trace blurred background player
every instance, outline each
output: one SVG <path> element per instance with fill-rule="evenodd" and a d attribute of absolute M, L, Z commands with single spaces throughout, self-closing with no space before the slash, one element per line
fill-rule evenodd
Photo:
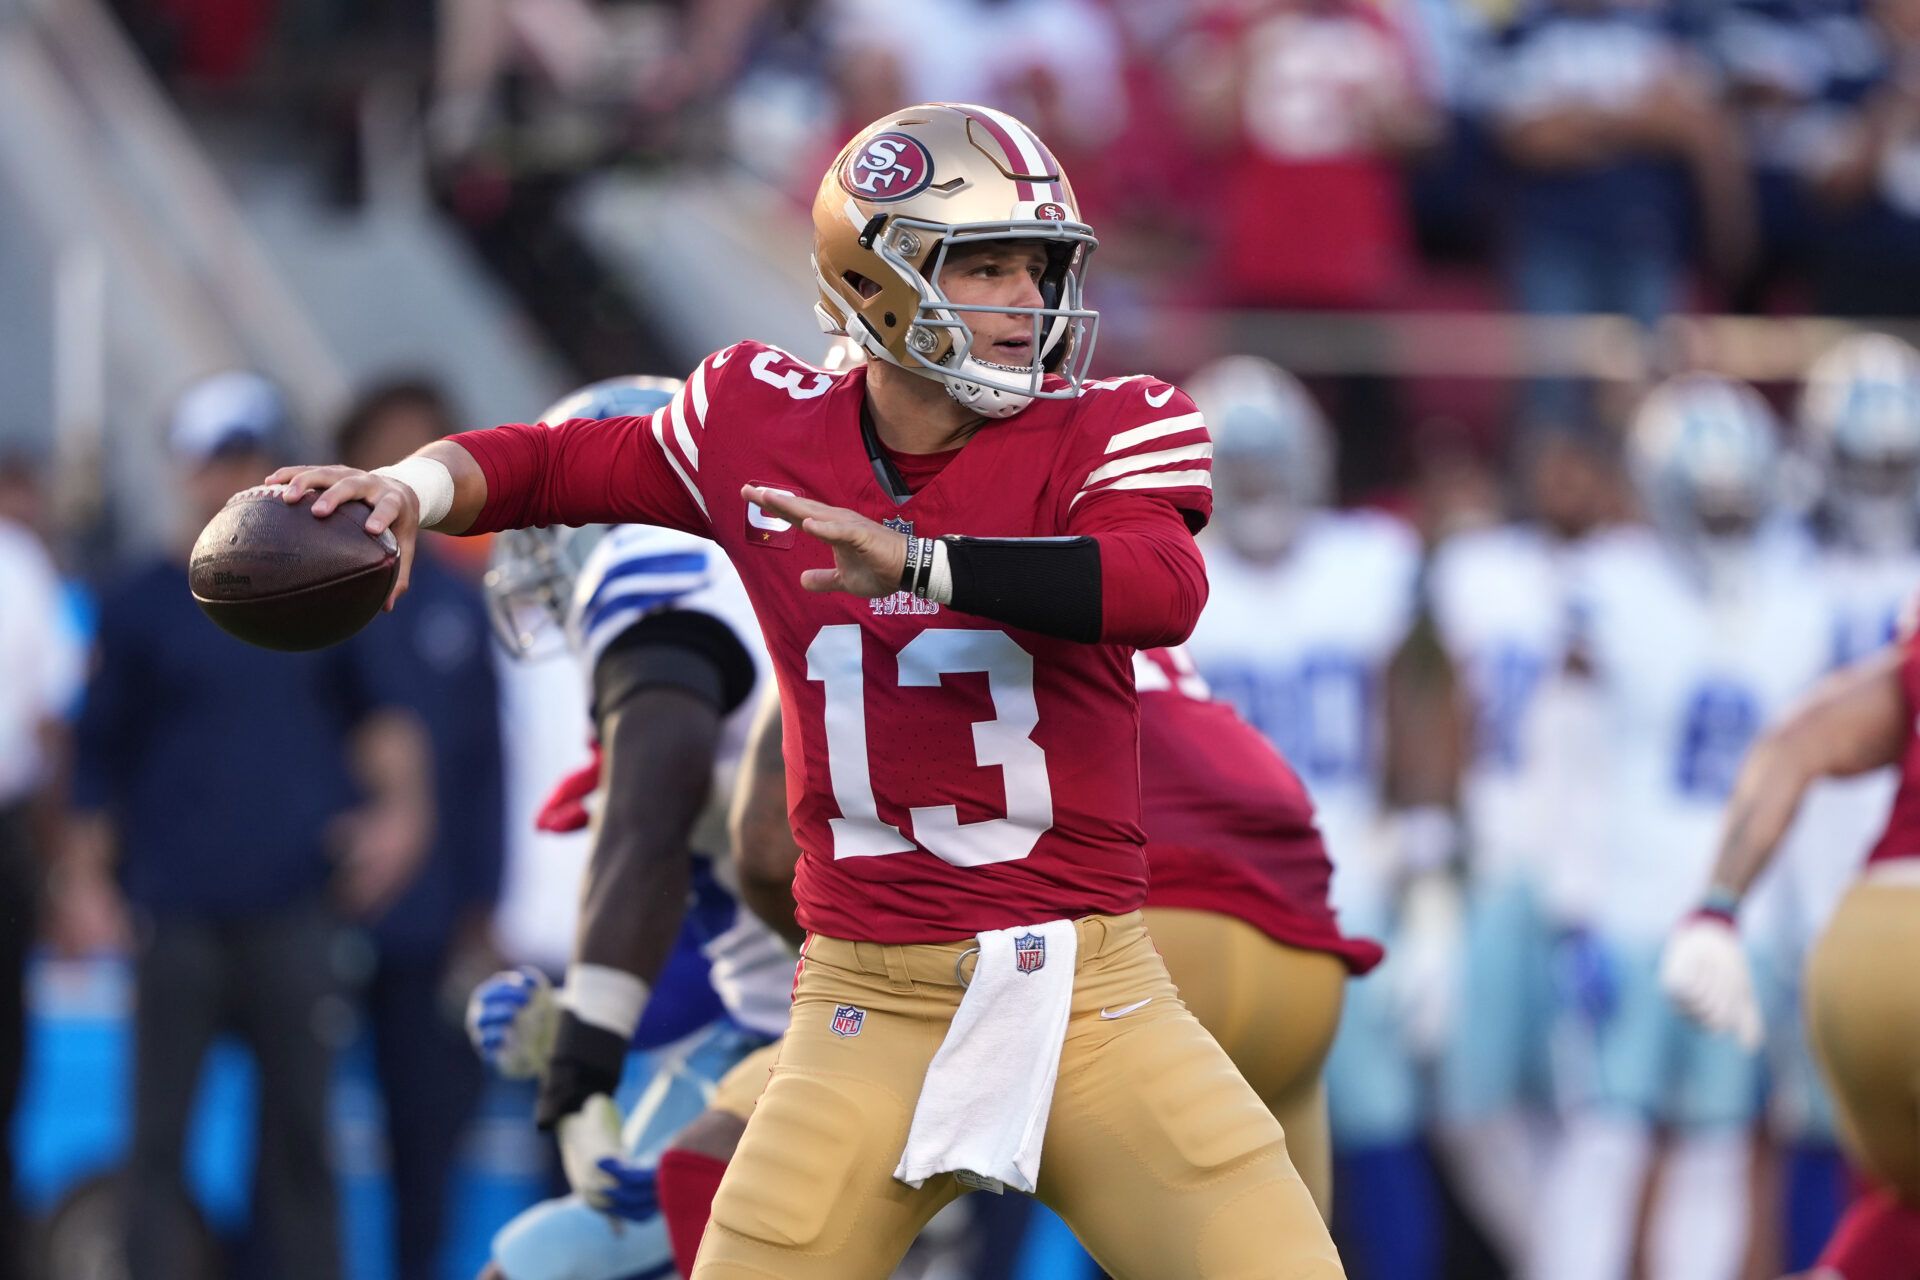
<path fill-rule="evenodd" d="M 1838 1105 L 1839 1129 L 1848 1154 L 1870 1185 L 1850 1208 L 1810 1274 L 1830 1280 L 1908 1280 L 1920 1263 L 1920 1063 L 1920 993 L 1911 952 L 1920 931 L 1920 729 L 1920 652 L 1911 634 L 1829 677 L 1790 717 L 1763 736 L 1746 758 L 1725 815 L 1716 857 L 1700 907 L 1673 929 L 1663 960 L 1661 982 L 1676 1003 L 1712 1031 L 1750 1045 L 1761 1038 L 1762 1009 L 1734 913 L 1781 846 L 1812 785 L 1821 779 L 1871 776 L 1899 764 L 1898 790 L 1882 835 L 1810 954 L 1806 972 L 1805 1023 L 1824 1077 Z M 1835 846 L 1824 851 L 1835 865 L 1859 868 L 1856 848 Z"/>
<path fill-rule="evenodd" d="M 1421 551 L 1415 533 L 1393 516 L 1333 510 L 1334 443 L 1319 410 L 1299 382 L 1266 360 L 1231 356 L 1197 371 L 1188 383 L 1215 440 L 1217 517 L 1205 543 L 1211 594 L 1187 650 L 1209 685 L 1277 748 L 1305 785 L 1334 866 L 1330 902 L 1348 929 L 1392 941 L 1403 850 L 1381 819 L 1386 792 L 1386 671 L 1412 626 Z M 1424 1092 L 1406 1017 L 1409 1003 L 1394 984 L 1416 977 L 1407 959 L 1395 955 L 1372 982 L 1351 988 L 1327 1072 L 1342 1244 L 1357 1275 L 1419 1279 L 1437 1265 L 1437 1192 L 1421 1146 Z M 1446 857 L 1444 822 L 1417 857 L 1431 866 Z M 1431 822 L 1407 828 L 1432 833 Z"/>
<path fill-rule="evenodd" d="M 1628 440 L 1632 475 L 1652 527 L 1621 527 L 1596 536 L 1580 559 L 1574 613 L 1578 625 L 1568 672 L 1584 677 L 1593 702 L 1589 733 L 1559 735 L 1567 789 L 1556 806 L 1554 910 L 1562 930 L 1563 1077 L 1567 1124 L 1547 1180 L 1532 1274 L 1562 1280 L 1620 1280 L 1628 1274 L 1657 1125 L 1667 1132 L 1666 1159 L 1651 1208 L 1646 1274 L 1653 1280 L 1730 1280 L 1739 1273 L 1749 1227 L 1748 1132 L 1758 1106 L 1761 1063 L 1749 1047 L 1710 1037 L 1678 1018 L 1660 995 L 1657 980 L 1659 942 L 1696 897 L 1715 824 L 1743 754 L 1757 733 L 1814 679 L 1826 660 L 1828 638 L 1804 539 L 1777 521 L 1778 428 L 1763 401 L 1746 386 L 1703 374 L 1662 383 L 1641 404 Z"/>
<path fill-rule="evenodd" d="M 460 1140 L 478 1102 L 485 1075 L 467 1046 L 461 1023 L 468 986 L 495 966 L 489 929 L 501 886 L 503 855 L 503 748 L 487 613 L 477 579 L 477 567 L 449 558 L 457 539 L 424 538 L 406 604 L 357 640 L 393 698 L 420 719 L 432 749 L 433 824 L 430 849 L 396 896 L 364 925 L 373 958 L 358 992 L 371 1032 L 375 1070 L 383 1100 L 393 1200 L 395 1274 L 403 1279 L 434 1276 L 442 1251 L 446 1210 Z M 443 392 L 427 382 L 397 380 L 373 385 L 348 409 L 334 437 L 338 453 L 366 469 L 390 463 L 458 429 Z"/>
<path fill-rule="evenodd" d="M 594 762 L 562 783 L 540 819 L 551 830 L 585 826 L 594 800 L 594 850 L 585 879 L 576 951 L 556 1000 L 538 973 L 518 971 L 489 978 L 474 994 L 470 1026 L 483 1055 L 509 1076 L 542 1075 L 539 1122 L 556 1131 L 573 1195 L 532 1208 L 502 1229 L 494 1244 L 493 1274 L 508 1280 L 611 1280 L 669 1273 L 672 1258 L 654 1194 L 652 1165 L 668 1138 L 705 1107 L 710 1088 L 734 1063 L 784 1029 L 793 955 L 734 899 L 726 868 L 703 851 L 722 848 L 722 815 L 745 736 L 751 692 L 765 679 L 765 654 L 742 587 L 724 556 L 705 540 L 645 525 L 518 531 L 500 535 L 489 580 L 490 600 L 503 642 L 520 654 L 562 635 L 586 675 L 595 728 Z M 585 387 L 547 410 L 543 422 L 648 414 L 668 404 L 681 385 L 675 380 L 625 377 Z M 624 1126 L 615 1101 L 631 1047 L 646 1051 L 633 1071 Z"/>
<path fill-rule="evenodd" d="M 1462 532 L 1441 542 L 1430 563 L 1424 588 L 1438 637 L 1457 674 L 1470 741 L 1458 786 L 1467 895 L 1458 998 L 1438 1081 L 1439 1134 L 1462 1195 L 1512 1267 L 1524 1259 L 1533 1221 L 1532 1200 L 1550 1148 L 1553 1118 L 1547 1030 L 1553 1009 L 1552 935 L 1541 882 L 1558 844 L 1549 762 L 1557 683 L 1566 664 L 1569 577 L 1589 533 L 1613 512 L 1618 488 L 1605 442 L 1595 434 L 1540 430 L 1521 442 L 1521 520 Z"/>
<path fill-rule="evenodd" d="M 1305 788 L 1273 747 L 1228 705 L 1215 700 L 1183 648 L 1139 650 L 1132 663 L 1141 700 L 1143 809 L 1150 873 L 1146 918 L 1182 997 L 1283 1126 L 1290 1155 L 1325 1216 L 1335 1201 L 1323 1066 L 1338 1027 L 1346 978 L 1367 974 L 1382 958 L 1378 944 L 1344 933 L 1327 897 L 1332 873 Z M 753 907 L 798 946 L 806 935 L 793 919 L 792 874 L 799 852 L 787 823 L 779 708 L 772 703 L 756 722 L 734 803 L 733 828 L 743 884 L 758 885 Z M 676 1260 L 687 1270 L 724 1163 L 731 1155 L 772 1061 L 773 1048 L 742 1063 L 720 1086 L 711 1111 L 677 1139 L 662 1163 L 662 1202 L 683 1198 L 691 1225 L 674 1220 Z M 1016 1262 L 1017 1274 L 1059 1277 L 1098 1274 L 1057 1217 L 1037 1210 Z M 979 1259 L 972 1274 L 992 1274 Z"/>
<path fill-rule="evenodd" d="M 1885 334 L 1863 333 L 1841 340 L 1812 364 L 1800 400 L 1800 445 L 1818 486 L 1813 524 L 1820 543 L 1820 584 L 1829 601 L 1831 636 L 1830 668 L 1838 671 L 1882 649 L 1894 639 L 1899 616 L 1920 583 L 1920 356 L 1908 344 Z M 1836 1147 L 1832 1108 L 1814 1064 L 1800 1014 L 1801 975 L 1808 954 L 1853 878 L 1857 854 L 1869 848 L 1885 823 L 1896 779 L 1881 770 L 1858 778 L 1826 781 L 1810 790 L 1776 878 L 1780 883 L 1762 947 L 1754 957 L 1766 1021 L 1771 1090 L 1770 1120 L 1787 1154 L 1785 1264 L 1795 1270 L 1811 1265 L 1846 1197 L 1846 1178 Z"/>
<path fill-rule="evenodd" d="M 336 1280 L 340 1274 L 339 1215 L 328 1137 L 328 1084 L 346 1020 L 334 948 L 341 919 L 368 921 L 392 906 L 425 855 L 431 826 L 431 750 L 413 715 L 385 694 L 380 672 L 357 643 L 309 654 L 276 654 L 210 630 L 186 588 L 186 551 L 199 530 L 237 488 L 252 486 L 271 464 L 288 425 L 278 389 L 249 373 L 225 373 L 202 380 L 182 394 L 170 423 L 170 441 L 186 501 L 173 547 L 129 573 L 103 596 L 97 650 L 78 733 L 74 816 L 59 870 L 58 927 L 78 946 L 133 946 L 136 988 L 134 1089 L 126 1261 L 134 1278 L 193 1277 L 184 1166 L 187 1128 L 206 1053 L 219 1032 L 233 1028 L 245 1040 L 259 1068 L 259 1139 L 254 1198 L 266 1235 L 268 1273 L 296 1280 Z"/>
<path fill-rule="evenodd" d="M 35 937 L 46 866 L 52 861 L 69 751 L 67 719 L 83 676 L 83 655 L 63 620 L 62 588 L 53 562 L 33 531 L 0 514 L 0 670 L 8 674 L 0 683 L 0 1134 L 10 1131 L 26 1056 L 26 989 L 29 949 Z M 27 1238 L 16 1223 L 11 1143 L 0 1143 L 0 1280 L 22 1280 Z"/>

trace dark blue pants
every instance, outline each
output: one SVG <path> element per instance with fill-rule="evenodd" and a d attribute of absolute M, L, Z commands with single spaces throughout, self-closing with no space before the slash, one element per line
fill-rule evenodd
<path fill-rule="evenodd" d="M 0 1280 L 21 1280 L 26 1242 L 15 1205 L 11 1143 L 7 1141 L 22 1079 L 26 1035 L 25 984 L 29 948 L 34 937 L 38 877 L 35 859 L 28 837 L 29 822 L 24 807 L 0 807 Z"/>
<path fill-rule="evenodd" d="M 452 1169 L 459 1143 L 477 1105 L 484 1081 L 482 1066 L 466 1040 L 457 1011 L 443 995 L 445 960 L 442 955 L 381 957 L 363 1000 L 374 1045 L 375 1064 L 386 1108 L 394 1218 L 397 1280 L 437 1280 Z"/>
<path fill-rule="evenodd" d="M 134 1131 L 130 1162 L 128 1257 L 132 1280 L 200 1280 L 187 1273 L 192 1214 L 183 1164 L 187 1131 L 206 1053 L 222 1030 L 235 1030 L 259 1065 L 258 1133 L 253 1210 L 275 1280 L 337 1280 L 341 1274 L 338 1202 L 328 1140 L 329 1089 L 343 1014 L 334 967 L 335 922 L 324 904 L 308 902 L 239 919 L 147 915 L 136 923 Z"/>

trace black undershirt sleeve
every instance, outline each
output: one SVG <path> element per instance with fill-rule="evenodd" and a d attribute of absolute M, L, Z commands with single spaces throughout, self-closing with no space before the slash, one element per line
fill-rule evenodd
<path fill-rule="evenodd" d="M 670 610 L 646 616 L 620 634 L 597 660 L 593 675 L 593 713 L 596 723 L 642 689 L 663 686 L 678 687 L 713 705 L 724 716 L 744 704 L 756 683 L 753 659 L 731 628 L 713 616 L 695 611 Z"/>
<path fill-rule="evenodd" d="M 1031 631 L 1084 643 L 1098 642 L 1102 626 L 1102 584 L 1100 547 L 1093 537 L 979 538 L 952 536 L 945 538 L 954 609 Z"/>

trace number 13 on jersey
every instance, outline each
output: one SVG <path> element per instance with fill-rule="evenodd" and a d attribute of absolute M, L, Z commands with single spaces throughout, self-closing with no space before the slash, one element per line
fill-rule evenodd
<path fill-rule="evenodd" d="M 881 819 L 871 777 L 866 719 L 862 629 L 856 623 L 822 627 L 807 649 L 808 679 L 824 684 L 825 730 L 830 784 L 841 816 L 830 821 L 835 859 L 911 852 L 917 844 L 953 866 L 974 867 L 1024 859 L 1053 824 L 1053 804 L 1045 751 L 1031 736 L 1038 723 L 1031 656 L 1001 630 L 929 629 L 916 636 L 897 655 L 899 684 L 904 688 L 938 688 L 945 674 L 985 673 L 995 718 L 973 723 L 976 766 L 1002 769 L 1007 815 L 962 823 L 953 804 L 909 807 L 912 841 L 896 826 Z M 911 797 L 889 797 L 907 805 Z"/>

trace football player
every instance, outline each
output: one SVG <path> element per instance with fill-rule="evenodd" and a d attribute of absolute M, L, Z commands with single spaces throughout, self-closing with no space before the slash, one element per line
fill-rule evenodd
<path fill-rule="evenodd" d="M 1274 748 L 1227 705 L 1214 699 L 1184 649 L 1168 648 L 1135 653 L 1134 668 L 1141 706 L 1141 763 L 1150 883 L 1146 912 L 1149 928 L 1184 1001 L 1224 1048 L 1282 1125 L 1293 1159 L 1324 1214 L 1332 1207 L 1332 1177 L 1322 1066 L 1333 1041 L 1346 977 L 1367 973 L 1382 957 L 1377 944 L 1343 935 L 1327 898 L 1331 870 L 1305 789 Z M 774 1058 L 773 1048 L 745 1062 L 721 1084 L 710 1112 L 676 1140 L 661 1162 L 660 1194 L 682 1270 L 689 1270 L 713 1194 Z M 733 835 L 743 883 L 763 887 L 753 903 L 769 922 L 792 921 L 791 881 L 799 851 L 786 825 L 778 705 L 755 726 L 744 778 L 735 791 Z"/>
<path fill-rule="evenodd" d="M 1542 898 L 1542 873 L 1556 844 L 1545 742 L 1554 731 L 1556 678 L 1565 665 L 1568 573 L 1583 540 L 1611 511 L 1617 486 L 1600 441 L 1568 433 L 1537 431 L 1523 445 L 1524 520 L 1449 536 L 1434 552 L 1426 576 L 1427 601 L 1438 637 L 1454 668 L 1471 742 L 1458 783 L 1467 889 L 1467 916 L 1456 1015 L 1440 1065 L 1437 1096 L 1442 1140 L 1469 1205 L 1513 1265 L 1524 1259 L 1534 1217 L 1533 1194 L 1546 1158 L 1551 1126 L 1547 1028 L 1552 1010 L 1552 939 Z"/>
<path fill-rule="evenodd" d="M 1749 387 L 1698 373 L 1672 379 L 1648 394 L 1628 434 L 1630 470 L 1652 527 L 1622 526 L 1591 538 L 1577 568 L 1570 675 L 1581 677 L 1591 699 L 1593 733 L 1556 739 L 1568 785 L 1556 808 L 1554 912 L 1565 933 L 1560 952 L 1566 1053 L 1555 1055 L 1567 1123 L 1544 1184 L 1533 1274 L 1564 1280 L 1616 1280 L 1627 1272 L 1657 1124 L 1671 1138 L 1651 1217 L 1647 1270 L 1650 1280 L 1713 1280 L 1738 1275 L 1748 1231 L 1748 1129 L 1757 1111 L 1761 1066 L 1749 1047 L 1710 1037 L 1678 1018 L 1660 995 L 1657 976 L 1661 940 L 1692 904 L 1740 758 L 1757 733 L 1817 677 L 1826 655 L 1826 618 L 1809 606 L 1811 551 L 1797 529 L 1776 522 L 1777 426 L 1765 403 Z"/>
<path fill-rule="evenodd" d="M 1830 603 L 1831 669 L 1841 670 L 1893 643 L 1899 614 L 1920 581 L 1920 353 L 1894 337 L 1868 333 L 1845 338 L 1812 364 L 1801 401 L 1800 440 L 1820 482 L 1815 524 L 1821 540 L 1820 579 Z M 1872 846 L 1891 803 L 1895 780 L 1887 770 L 1856 778 L 1828 781 L 1810 791 L 1776 878 L 1782 884 L 1775 927 L 1754 960 L 1766 1022 L 1774 1123 L 1788 1154 L 1788 1262 L 1805 1266 L 1824 1242 L 1846 1184 L 1836 1151 L 1832 1108 L 1811 1057 L 1800 1014 L 1800 977 L 1807 954 L 1854 876 L 1852 853 Z"/>
<path fill-rule="evenodd" d="M 1706 1027 L 1753 1045 L 1761 1039 L 1761 1006 L 1734 915 L 1753 883 L 1776 854 L 1810 787 L 1819 779 L 1860 777 L 1899 764 L 1898 789 L 1882 835 L 1812 951 L 1805 974 L 1805 1024 L 1826 1082 L 1837 1104 L 1840 1136 L 1848 1155 L 1877 1185 L 1853 1203 L 1819 1260 L 1817 1275 L 1845 1280 L 1911 1280 L 1920 1251 L 1920 1005 L 1920 954 L 1920 769 L 1920 647 L 1910 632 L 1903 639 L 1831 676 L 1788 718 L 1766 733 L 1747 756 L 1726 811 L 1707 891 L 1696 910 L 1673 930 L 1662 962 L 1662 984 L 1676 1002 Z M 1858 867 L 1854 849 L 1837 846 L 1826 851 L 1835 862 Z"/>
<path fill-rule="evenodd" d="M 468 1026 L 484 1058 L 508 1077 L 540 1077 L 538 1120 L 556 1133 L 573 1195 L 528 1209 L 497 1233 L 489 1275 L 507 1280 L 614 1280 L 663 1272 L 671 1257 L 654 1196 L 653 1163 L 666 1139 L 705 1107 L 706 1094 L 730 1067 L 784 1030 L 793 955 L 763 924 L 736 906 L 725 872 L 700 851 L 721 848 L 720 819 L 750 715 L 748 694 L 765 680 L 765 652 L 738 576 L 707 541 L 639 524 L 516 531 L 500 535 L 486 585 L 497 632 L 509 652 L 524 658 L 562 637 L 586 674 L 595 741 L 594 762 L 562 783 L 539 817 L 542 828 L 561 832 L 588 825 L 588 800 L 599 797 L 573 958 L 556 999 L 537 969 L 495 975 L 474 992 Z M 591 384 L 554 405 L 543 421 L 603 420 L 653 412 L 671 403 L 681 384 L 668 379 L 626 378 Z M 634 1076 L 643 1087 L 623 1125 L 615 1100 L 631 1046 L 646 1053 Z"/>
<path fill-rule="evenodd" d="M 1330 431 L 1304 386 L 1267 360 L 1235 355 L 1196 372 L 1189 385 L 1215 437 L 1218 516 L 1206 546 L 1212 595 L 1188 648 L 1211 687 L 1275 745 L 1304 781 L 1333 859 L 1332 901 L 1346 925 L 1370 936 L 1392 937 L 1402 883 L 1402 852 L 1430 866 L 1446 860 L 1446 814 L 1428 810 L 1398 829 L 1410 838 L 1406 850 L 1396 847 L 1395 827 L 1381 821 L 1387 771 L 1385 691 L 1389 664 L 1405 642 L 1414 617 L 1421 548 L 1412 529 L 1385 513 L 1332 509 L 1334 450 Z M 1421 975 L 1402 935 L 1376 980 L 1349 988 L 1340 1032 L 1327 1067 L 1332 1135 L 1339 1162 L 1342 1219 L 1355 1215 L 1349 1246 L 1374 1252 L 1364 1271 L 1416 1279 L 1438 1264 L 1437 1193 L 1421 1145 L 1424 1088 L 1408 1021 L 1435 1012 L 1438 1001 L 1406 999 Z"/>
<path fill-rule="evenodd" d="M 599 520 L 659 524 L 720 542 L 744 580 L 779 676 L 795 832 L 804 851 L 795 890 L 809 938 L 779 1063 L 717 1197 L 697 1276 L 881 1277 L 940 1206 L 974 1185 L 1032 1190 L 1058 1210 L 1109 1270 L 1121 1275 L 1342 1274 L 1338 1256 L 1270 1114 L 1175 994 L 1138 914 L 1145 893 L 1131 650 L 1184 639 L 1207 594 L 1194 536 L 1211 511 L 1210 446 L 1200 415 L 1178 389 L 1146 375 L 1088 382 L 1095 313 L 1082 306 L 1081 279 L 1094 238 L 1056 161 L 1024 124 L 990 108 L 929 103 L 883 118 L 854 137 L 824 176 L 813 210 L 820 316 L 863 348 L 869 364 L 838 375 L 751 341 L 702 360 L 670 407 L 645 417 L 471 431 L 375 474 L 334 467 L 282 469 L 288 497 L 322 489 L 315 511 L 360 496 L 376 508 L 367 527 L 396 530 L 408 557 L 418 527 L 470 532 Z"/>

